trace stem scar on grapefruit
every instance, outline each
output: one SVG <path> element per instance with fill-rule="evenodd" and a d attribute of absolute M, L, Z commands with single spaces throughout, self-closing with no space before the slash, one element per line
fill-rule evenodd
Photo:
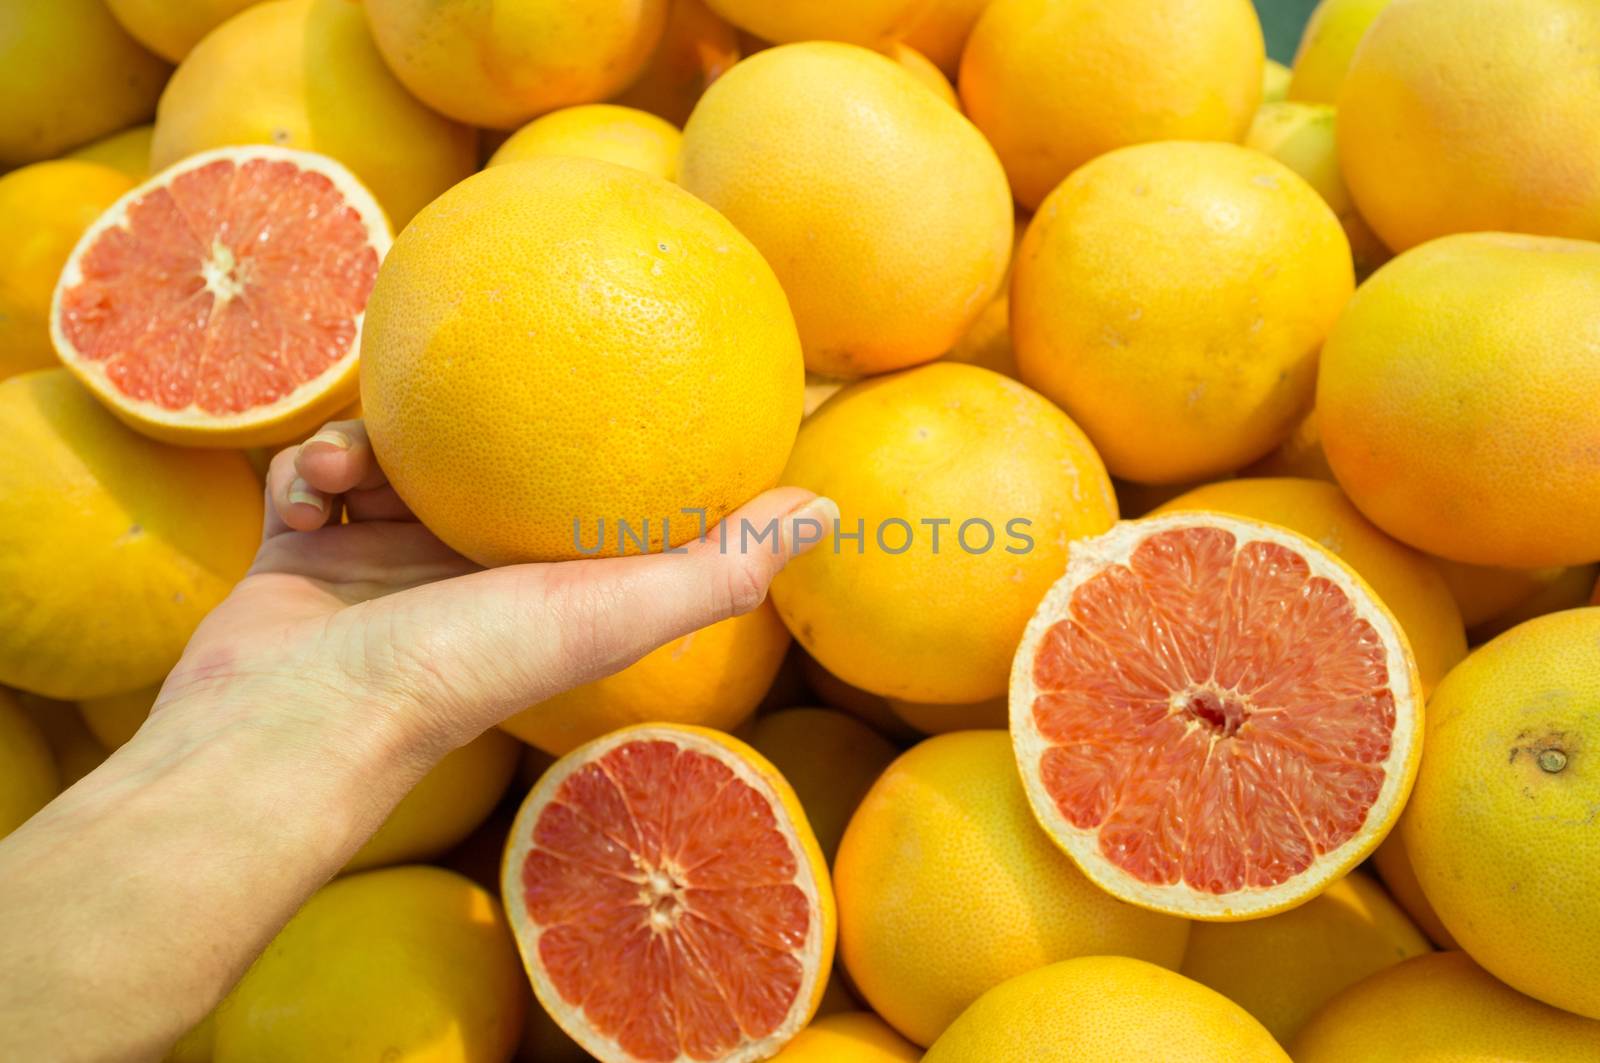
<path fill-rule="evenodd" d="M 245 146 L 199 153 L 159 173 L 118 200 L 87 230 L 74 249 L 58 281 L 51 310 L 51 335 L 62 362 L 118 417 L 145 435 L 181 445 L 241 448 L 293 442 L 355 399 L 358 384 L 357 357 L 364 312 L 381 261 L 393 238 L 377 201 L 344 166 L 326 156 L 270 146 Z"/>
<path fill-rule="evenodd" d="M 537 998 L 559 1025 L 602 1063 L 693 1060 L 732 1063 L 770 1058 L 812 1018 L 825 988 L 834 950 L 835 912 L 826 864 L 791 787 L 756 751 L 728 735 L 693 726 L 644 724 L 613 732 L 576 749 L 547 771 L 525 799 L 510 834 L 502 871 L 502 895 Z"/>
<path fill-rule="evenodd" d="M 1369 854 L 1393 825 L 1414 780 L 1421 746 L 1420 682 L 1409 646 L 1393 617 L 1353 571 L 1315 542 L 1271 524 L 1194 511 L 1121 524 L 1097 538 L 1071 543 L 1066 574 L 1049 591 L 1026 629 L 1011 671 L 1010 706 L 1013 744 L 1031 806 L 1046 832 L 1103 888 L 1129 903 L 1197 919 L 1226 921 L 1266 915 L 1307 901 Z"/>

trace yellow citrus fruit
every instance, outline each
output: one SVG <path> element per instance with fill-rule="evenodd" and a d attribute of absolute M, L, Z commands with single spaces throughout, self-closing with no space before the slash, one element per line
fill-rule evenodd
<path fill-rule="evenodd" d="M 56 281 L 82 233 L 136 182 L 106 165 L 75 160 L 56 160 L 30 164 L 0 177 L 0 231 L 6 232 L 6 253 L 0 256 L 0 379 L 29 370 L 60 365 L 50 338 L 50 307 Z"/>
<path fill-rule="evenodd" d="M 1527 620 L 1590 603 L 1600 566 L 1590 564 L 1573 566 L 1557 570 L 1559 574 L 1529 597 L 1470 629 L 1469 638 L 1474 644 L 1486 641 Z"/>
<path fill-rule="evenodd" d="M 1186 921 L 1129 906 L 1097 888 L 1057 849 L 1032 819 L 1005 731 L 973 731 L 932 737 L 906 752 L 883 772 L 851 819 L 835 862 L 834 885 L 839 907 L 841 957 L 855 987 L 879 1015 L 916 1044 L 930 1045 L 973 1001 L 1008 978 L 1058 960 L 1094 954 L 1133 955 L 1174 969 L 1181 961 L 1190 926 Z M 999 1054 L 988 1059 L 1035 1057 Z"/>
<path fill-rule="evenodd" d="M 512 1053 L 523 1023 L 526 992 L 516 950 L 498 900 L 460 875 L 434 867 L 405 866 L 343 877 L 315 893 L 268 946 L 216 1013 L 214 1063 L 325 1063 L 329 1058 L 467 1063 L 503 1063 Z"/>
<path fill-rule="evenodd" d="M 949 704 L 915 702 L 888 698 L 890 712 L 921 734 L 940 734 L 964 730 L 1003 729 L 1009 724 L 1006 698 L 1000 697 L 977 702 Z"/>
<path fill-rule="evenodd" d="M 61 780 L 57 764 L 45 735 L 10 693 L 0 689 L 0 839 L 14 830 L 55 797 L 61 788 Z"/>
<path fill-rule="evenodd" d="M 151 51 L 173 62 L 181 61 L 207 33 L 240 11 L 259 0 L 134 0 L 105 0 L 113 15 L 132 36 Z"/>
<path fill-rule="evenodd" d="M 1320 0 L 1307 23 L 1294 57 L 1288 99 L 1331 104 L 1335 102 L 1356 49 L 1373 21 L 1390 0 Z"/>
<path fill-rule="evenodd" d="M 1406 850 L 1425 894 L 1460 946 L 1501 981 L 1544 1002 L 1600 1020 L 1600 925 L 1592 899 L 1600 894 L 1600 860 L 1594 859 L 1595 792 L 1600 783 L 1600 715 L 1593 710 L 1600 697 L 1600 671 L 1594 667 L 1600 639 L 1600 608 L 1582 608 L 1552 614 L 1523 623 L 1483 646 L 1455 668 L 1435 692 L 1429 706 L 1424 760 L 1402 828 Z"/>
<path fill-rule="evenodd" d="M 1012 337 L 1021 378 L 1063 407 L 1086 430 L 1115 476 L 1144 483 L 1181 483 L 1228 473 L 1266 454 L 1283 440 L 1311 404 L 1319 347 L 1348 299 L 1354 284 L 1349 246 L 1334 212 L 1302 178 L 1276 160 L 1232 144 L 1171 142 L 1122 148 L 1077 170 L 1051 194 L 1029 225 L 1014 267 L 1010 306 Z"/>
<path fill-rule="evenodd" d="M 1553 586 L 1568 569 L 1560 566 L 1530 569 L 1521 569 L 1474 565 L 1437 558 L 1435 562 L 1460 606 L 1464 620 L 1469 628 L 1485 623 L 1518 607 Z"/>
<path fill-rule="evenodd" d="M 1207 987 L 1153 964 L 1118 956 L 1090 956 L 1063 961 L 1016 977 L 987 992 L 948 1029 L 924 1057 L 924 1063 L 993 1063 L 998 1060 L 1026 1060 L 1033 1063 L 1288 1063 L 1289 1058 L 1263 1027 L 1243 1009 Z"/>
<path fill-rule="evenodd" d="M 1455 664 L 1467 655 L 1467 641 L 1459 610 L 1442 576 L 1428 557 L 1394 540 L 1372 525 L 1334 484 L 1309 479 L 1263 478 L 1225 481 L 1197 488 L 1157 508 L 1158 513 L 1186 510 L 1208 510 L 1263 520 L 1303 534 L 1335 553 L 1362 577 L 1397 619 L 1411 646 L 1426 696 Z"/>
<path fill-rule="evenodd" d="M 901 1037 L 878 1016 L 862 1011 L 846 1011 L 817 1018 L 772 1058 L 772 1063 L 916 1063 L 921 1057 L 921 1051 Z"/>
<path fill-rule="evenodd" d="M 829 980 L 835 941 L 835 912 L 828 870 L 793 789 L 762 755 L 729 734 L 687 725 L 642 724 L 612 732 L 565 755 L 535 784 L 519 810 L 508 839 L 501 882 L 512 928 L 537 999 L 570 1036 L 603 1060 L 754 1060 L 770 1056 L 814 1017 Z"/>
<path fill-rule="evenodd" d="M 345 865 L 345 872 L 437 857 L 463 840 L 487 817 L 505 791 L 520 762 L 520 745 L 512 737 L 492 728 L 473 740 L 449 753 L 428 771 L 391 812 L 382 825 Z"/>
<path fill-rule="evenodd" d="M 973 365 L 1017 379 L 1018 371 L 1009 328 L 1009 290 L 1003 286 L 962 337 L 942 356 L 942 360 Z"/>
<path fill-rule="evenodd" d="M 740 58 L 737 32 L 707 8 L 701 0 L 671 0 L 664 31 L 655 51 L 642 72 L 626 90 L 613 98 L 613 102 L 653 113 L 681 127 L 706 88 Z"/>
<path fill-rule="evenodd" d="M 98 742 L 108 750 L 115 750 L 132 738 L 148 716 L 161 688 L 161 683 L 127 692 L 78 700 L 78 708 L 87 726 Z"/>
<path fill-rule="evenodd" d="M 1261 102 L 1263 106 L 1272 103 L 1280 102 L 1286 99 L 1292 74 L 1289 68 L 1269 57 L 1264 64 Z"/>
<path fill-rule="evenodd" d="M 803 678 L 807 687 L 823 705 L 841 710 L 864 722 L 876 731 L 897 742 L 907 742 L 917 737 L 916 732 L 890 709 L 887 699 L 849 684 L 830 673 L 802 649 L 797 648 Z"/>
<path fill-rule="evenodd" d="M 1364 38 L 1339 93 L 1339 148 L 1344 175 L 1361 213 L 1387 245 L 1398 252 L 1446 234 L 1473 231 L 1505 231 L 1600 240 L 1600 74 L 1593 57 L 1600 49 L 1600 7 L 1586 0 L 1403 0 L 1386 5 Z"/>
<path fill-rule="evenodd" d="M 153 683 L 170 671 L 199 620 L 222 599 L 249 566 L 259 540 L 262 515 L 261 485 L 238 452 L 185 450 L 146 439 L 116 421 L 63 368 L 23 374 L 0 383 L 0 499 L 0 682 L 60 699 L 96 697 Z"/>
<path fill-rule="evenodd" d="M 1600 244 L 1487 232 L 1443 238 L 1397 257 L 1361 286 L 1323 348 L 1317 390 L 1318 422 L 1328 462 L 1351 500 L 1382 530 L 1431 554 L 1480 565 L 1531 567 L 1586 563 L 1600 557 L 1600 481 L 1593 458 L 1572 441 L 1600 436 L 1600 358 L 1600 319 L 1592 312 L 1600 299 Z"/>
<path fill-rule="evenodd" d="M 996 148 L 1018 201 L 1032 210 L 1070 173 L 1096 156 L 1127 145 L 1158 140 L 1241 140 L 1248 128 L 1262 93 L 1264 48 L 1260 24 L 1249 0 L 1157 0 L 1112 4 L 1089 0 L 993 0 L 982 13 L 963 52 L 958 89 L 967 112 Z"/>
<path fill-rule="evenodd" d="M 377 198 L 397 231 L 428 202 L 472 172 L 476 165 L 476 133 L 425 108 L 388 71 L 368 32 L 361 5 L 342 0 L 271 0 L 249 7 L 213 31 L 184 59 L 160 101 L 151 150 L 151 168 L 157 171 L 187 156 L 222 146 L 263 143 L 324 153 L 345 164 Z"/>
<path fill-rule="evenodd" d="M 1296 1063 L 1499 1063 L 1512 1060 L 1545 1063 L 1592 1063 L 1600 1051 L 1600 1023 L 1550 1007 L 1514 991 L 1486 973 L 1465 953 L 1453 951 L 1418 956 L 1379 972 L 1340 993 L 1306 1025 L 1291 1046 Z"/>
<path fill-rule="evenodd" d="M 1116 518 L 1115 499 L 1098 457 L 1076 424 L 1042 397 L 1008 378 L 973 366 L 941 362 L 851 385 L 804 421 L 782 481 L 823 493 L 841 507 L 840 524 L 830 543 L 792 561 L 772 584 L 772 599 L 797 640 L 832 674 L 867 691 L 911 701 L 974 702 L 1002 695 L 1018 638 L 1034 605 L 1064 566 L 1068 540 L 1104 531 Z"/>
<path fill-rule="evenodd" d="M 1320 431 L 1314 407 L 1297 424 L 1283 443 L 1265 457 L 1241 470 L 1242 475 L 1265 477 L 1292 477 L 1336 482 L 1322 449 Z"/>
<path fill-rule="evenodd" d="M 765 41 L 784 43 L 817 39 L 842 41 L 871 46 L 902 36 L 922 13 L 930 0 L 850 0 L 846 3 L 818 3 L 813 0 L 707 0 L 708 5 L 730 23 Z"/>
<path fill-rule="evenodd" d="M 708 90 L 685 127 L 680 177 L 683 186 L 725 214 L 771 262 L 792 305 L 810 370 L 834 376 L 860 376 L 929 361 L 951 348 L 999 289 L 1011 249 L 1012 212 L 1003 172 L 993 152 L 972 124 L 887 57 L 849 44 L 813 42 L 769 49 L 739 63 Z"/>
<path fill-rule="evenodd" d="M 586 104 L 561 109 L 541 116 L 516 131 L 489 159 L 489 166 L 555 155 L 596 159 L 635 169 L 669 181 L 676 179 L 681 133 L 670 122 L 648 112 L 611 104 Z"/>
<path fill-rule="evenodd" d="M 1268 154 L 1299 174 L 1319 193 L 1338 217 L 1350 242 L 1357 275 L 1363 278 L 1392 256 L 1372 232 L 1356 210 L 1339 168 L 1335 130 L 1336 110 L 1332 105 L 1298 102 L 1279 102 L 1263 105 L 1256 115 L 1244 142 L 1245 146 Z"/>
<path fill-rule="evenodd" d="M 92 142 L 70 153 L 66 158 L 108 166 L 125 174 L 136 182 L 141 182 L 150 176 L 150 157 L 154 128 L 153 124 L 142 124 Z"/>
<path fill-rule="evenodd" d="M 113 18 L 102 0 L 46 0 L 42 2 L 7 3 L 0 13 L 0 170 L 46 159 L 129 126 L 149 119 L 171 67 L 141 47 Z"/>
<path fill-rule="evenodd" d="M 1394 829 L 1372 854 L 1371 861 L 1373 868 L 1394 900 L 1435 945 L 1442 949 L 1459 949 L 1458 945 L 1438 917 L 1422 890 L 1404 847 L 1403 830 L 1404 812 Z"/>
<path fill-rule="evenodd" d="M 790 636 L 769 602 L 754 610 L 712 625 L 667 643 L 620 671 L 558 695 L 502 722 L 502 729 L 556 757 L 606 733 L 635 723 L 658 722 L 691 724 L 731 731 L 750 715 L 770 687 L 789 646 Z"/>
<path fill-rule="evenodd" d="M 62 789 L 71 786 L 105 760 L 107 752 L 88 728 L 77 709 L 69 702 L 59 701 L 20 691 L 15 700 L 43 734 L 55 760 Z"/>
<path fill-rule="evenodd" d="M 933 0 L 924 4 L 922 12 L 904 37 L 905 42 L 923 54 L 953 80 L 958 74 L 962 52 L 977 20 L 991 0 Z"/>
<path fill-rule="evenodd" d="M 551 157 L 487 170 L 452 188 L 400 234 L 383 265 L 368 308 L 360 360 L 367 429 L 398 493 L 443 541 L 481 563 L 563 559 L 680 544 L 777 481 L 800 421 L 804 374 L 795 326 L 777 279 L 755 248 L 724 218 L 679 187 L 635 171 L 592 160 Z"/>
<path fill-rule="evenodd" d="M 826 860 L 832 862 L 849 819 L 874 781 L 897 754 L 896 747 L 874 730 L 845 712 L 816 708 L 791 708 L 758 717 L 744 735 L 749 744 L 768 759 L 794 788 Z"/>
<path fill-rule="evenodd" d="M 425 104 L 457 121 L 494 128 L 516 128 L 537 115 L 557 108 L 603 100 L 627 87 L 644 68 L 663 36 L 668 0 L 590 0 L 576 5 L 558 0 L 497 0 L 492 5 L 470 0 L 365 0 L 364 6 L 379 50 L 398 79 Z"/>
<path fill-rule="evenodd" d="M 1356 871 L 1301 906 L 1265 918 L 1231 923 L 1199 923 L 1193 927 L 1180 972 L 1228 997 L 1258 1019 L 1279 1042 L 1287 1044 L 1310 1017 L 1340 990 L 1383 968 L 1431 950 L 1428 940 L 1378 884 Z"/>
<path fill-rule="evenodd" d="M 916 78 L 950 106 L 959 108 L 959 101 L 953 86 L 941 70 L 920 52 L 901 41 L 893 41 L 883 48 L 883 53 Z"/>

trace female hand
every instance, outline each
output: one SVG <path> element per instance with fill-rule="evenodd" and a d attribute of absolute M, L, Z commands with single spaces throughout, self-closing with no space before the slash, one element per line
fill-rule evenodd
<path fill-rule="evenodd" d="M 831 502 L 790 487 L 769 491 L 728 517 L 725 526 L 781 529 L 777 540 L 708 535 L 679 553 L 482 569 L 450 550 L 419 523 L 387 484 L 360 421 L 342 421 L 272 461 L 262 546 L 248 575 L 200 625 L 135 737 L 0 845 L 0 1058 L 66 1060 L 155 1059 L 212 1008 L 306 898 L 340 869 L 429 766 L 497 721 L 575 685 L 616 670 L 662 643 L 760 604 L 771 579 L 793 554 L 822 538 L 838 512 Z"/>

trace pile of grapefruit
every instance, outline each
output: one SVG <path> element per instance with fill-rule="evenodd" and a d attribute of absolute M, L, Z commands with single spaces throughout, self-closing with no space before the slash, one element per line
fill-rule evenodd
<path fill-rule="evenodd" d="M 514 716 L 439 762 L 335 881 L 312 898 L 215 1012 L 171 1049 L 178 1061 L 836 1061 L 840 1063 L 1574 1061 L 1600 1058 L 1600 5 L 1593 0 L 1321 0 L 1285 66 L 1267 58 L 1262 29 L 1297 5 L 1270 0 L 21 0 L 0 17 L 0 836 L 137 733 L 191 632 L 248 569 L 262 522 L 262 463 L 334 417 L 360 417 L 397 494 L 446 545 L 482 566 L 549 562 L 673 549 L 778 483 L 826 494 L 840 511 L 824 542 L 780 573 L 765 603 Z"/>

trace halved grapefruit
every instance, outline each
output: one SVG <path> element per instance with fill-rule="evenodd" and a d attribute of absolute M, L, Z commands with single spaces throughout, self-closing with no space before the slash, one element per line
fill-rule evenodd
<path fill-rule="evenodd" d="M 364 310 L 381 260 L 392 240 L 389 224 L 374 198 L 345 167 L 326 156 L 269 146 L 245 146 L 199 153 L 159 173 L 115 202 L 81 237 L 57 282 L 51 312 L 51 335 L 61 360 L 113 413 L 140 432 L 161 440 L 190 446 L 255 447 L 297 440 L 355 398 L 358 382 L 356 366 Z"/>
<path fill-rule="evenodd" d="M 1026 629 L 1011 671 L 1010 704 L 1012 740 L 1030 803 L 1041 825 L 1096 883 L 1127 902 L 1196 919 L 1231 920 L 1265 915 L 1306 901 L 1365 857 L 1391 828 L 1415 777 L 1421 745 L 1420 682 L 1409 647 L 1394 618 L 1354 572 L 1316 542 L 1270 524 L 1214 514 L 1192 512 L 1121 523 L 1099 537 L 1071 543 L 1066 574 L 1051 588 Z"/>
<path fill-rule="evenodd" d="M 508 838 L 501 893 L 534 990 L 541 1004 L 568 1034 L 603 1063 L 695 1060 L 734 1063 L 769 1058 L 811 1019 L 825 988 L 836 938 L 834 904 L 825 862 L 793 792 L 776 770 L 749 746 L 723 733 L 685 725 L 645 724 L 612 732 L 569 753 L 546 772 L 525 799 Z"/>

